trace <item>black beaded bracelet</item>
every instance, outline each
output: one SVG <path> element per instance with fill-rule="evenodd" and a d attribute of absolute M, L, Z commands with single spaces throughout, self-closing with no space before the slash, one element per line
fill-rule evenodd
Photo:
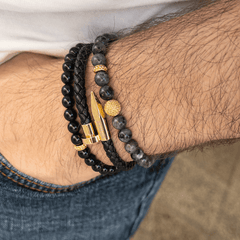
<path fill-rule="evenodd" d="M 124 116 L 120 115 L 119 114 L 121 110 L 121 106 L 117 100 L 113 100 L 114 91 L 111 87 L 107 85 L 109 82 L 109 77 L 107 73 L 106 60 L 105 56 L 107 52 L 107 48 L 108 44 L 116 39 L 116 36 L 111 34 L 106 34 L 97 37 L 93 46 L 92 51 L 94 55 L 91 60 L 92 64 L 94 67 L 94 72 L 96 73 L 95 77 L 95 81 L 97 85 L 101 87 L 99 91 L 99 94 L 102 99 L 107 101 L 104 107 L 104 111 L 110 116 L 113 116 L 112 123 L 115 129 L 119 130 L 118 136 L 119 140 L 125 143 L 125 150 L 131 154 L 131 158 L 141 167 L 148 168 L 152 166 L 156 161 L 156 157 L 146 155 L 143 151 L 138 145 L 138 144 L 132 137 L 132 133 L 130 129 L 126 128 L 126 124 L 127 122 Z"/>
<path fill-rule="evenodd" d="M 71 121 L 68 125 L 68 130 L 73 134 L 71 138 L 72 143 L 77 147 L 79 157 L 84 158 L 87 165 L 92 166 L 92 170 L 99 172 L 104 175 L 108 174 L 111 175 L 118 172 L 122 170 L 129 170 L 136 166 L 134 162 L 123 164 L 118 164 L 118 166 L 111 166 L 104 164 L 100 161 L 96 159 L 95 155 L 91 154 L 89 148 L 85 148 L 80 151 L 78 147 L 84 144 L 83 143 L 79 131 L 80 126 L 75 120 L 77 115 L 76 111 L 72 108 L 74 104 L 72 82 L 73 84 L 73 77 L 75 82 L 74 89 L 74 93 L 78 87 L 78 83 L 83 81 L 83 86 L 81 94 L 75 94 L 76 102 L 76 106 L 79 111 L 79 116 L 81 120 L 82 124 L 91 122 L 91 120 L 86 103 L 85 89 L 84 86 L 85 81 L 84 81 L 86 65 L 88 56 L 91 52 L 92 44 L 77 44 L 76 47 L 71 48 L 69 52 L 66 56 L 64 60 L 63 69 L 64 73 L 63 73 L 61 78 L 63 83 L 66 84 L 62 88 L 62 93 L 64 96 L 62 102 L 63 106 L 68 109 L 64 112 L 64 116 L 66 120 Z M 114 149 L 108 147 L 108 151 L 107 155 L 112 157 L 117 155 L 112 154 Z M 73 73 L 75 64 L 75 60 L 78 66 L 76 69 L 75 73 Z M 77 55 L 78 57 L 78 61 L 76 61 Z M 111 147 L 111 144 L 107 144 Z"/>

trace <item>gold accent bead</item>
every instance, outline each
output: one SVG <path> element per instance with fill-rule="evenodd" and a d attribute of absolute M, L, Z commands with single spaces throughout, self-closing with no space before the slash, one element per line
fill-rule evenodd
<path fill-rule="evenodd" d="M 99 71 L 103 71 L 107 72 L 107 67 L 104 65 L 97 65 L 95 66 L 93 71 L 96 73 Z"/>
<path fill-rule="evenodd" d="M 116 100 L 109 100 L 111 101 L 107 101 L 104 107 L 104 111 L 110 116 L 115 116 L 119 114 L 121 110 L 121 106 L 119 102 Z"/>
<path fill-rule="evenodd" d="M 79 146 L 74 145 L 74 147 L 77 151 L 81 151 L 87 148 L 87 145 L 83 144 Z"/>

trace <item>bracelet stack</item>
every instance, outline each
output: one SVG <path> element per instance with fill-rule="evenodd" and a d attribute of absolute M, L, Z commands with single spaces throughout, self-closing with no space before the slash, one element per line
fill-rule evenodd
<path fill-rule="evenodd" d="M 61 77 L 63 83 L 65 84 L 62 88 L 62 93 L 64 96 L 62 100 L 63 106 L 67 108 L 64 113 L 64 118 L 69 121 L 68 128 L 69 132 L 73 133 L 71 140 L 74 145 L 74 147 L 78 152 L 79 157 L 84 158 L 87 165 L 92 167 L 93 171 L 99 172 L 104 175 L 111 175 L 121 171 L 122 170 L 130 170 L 135 166 L 135 162 L 126 163 L 122 161 L 125 164 L 118 164 L 123 167 L 111 166 L 104 164 L 100 161 L 96 159 L 95 155 L 91 154 L 89 148 L 82 142 L 82 138 L 79 132 L 81 126 L 76 121 L 77 114 L 73 107 L 75 102 L 73 98 L 74 94 L 76 101 L 76 105 L 81 122 L 83 127 L 91 123 L 91 118 L 88 112 L 88 108 L 85 93 L 85 72 L 87 60 L 92 48 L 92 44 L 77 44 L 76 47 L 71 48 L 67 54 L 64 59 L 63 70 L 64 72 Z M 115 151 L 116 154 L 113 154 L 113 157 L 117 155 L 115 148 L 114 149 L 110 148 L 110 150 L 114 150 L 111 153 Z M 72 85 L 73 80 L 75 84 L 73 89 Z M 76 61 L 78 67 L 74 66 Z M 79 89 L 79 85 L 83 87 Z M 76 60 L 78 57 L 79 61 Z"/>
<path fill-rule="evenodd" d="M 63 106 L 67 108 L 64 113 L 64 118 L 69 121 L 68 130 L 72 133 L 71 140 L 80 158 L 84 158 L 86 165 L 91 166 L 94 171 L 99 172 L 103 175 L 112 175 L 122 171 L 127 171 L 133 169 L 136 164 L 143 167 L 148 168 L 153 165 L 156 160 L 151 156 L 146 155 L 138 145 L 136 141 L 132 137 L 132 133 L 130 129 L 126 128 L 126 120 L 124 116 L 120 115 L 121 107 L 118 101 L 113 99 L 114 93 L 113 89 L 108 85 L 109 81 L 109 77 L 107 73 L 106 60 L 105 56 L 108 44 L 118 39 L 115 34 L 105 34 L 97 37 L 94 44 L 78 44 L 70 49 L 68 54 L 64 58 L 65 61 L 62 67 L 64 72 L 61 77 L 62 82 L 65 84 L 62 88 L 63 97 L 62 102 Z M 92 51 L 94 55 L 91 61 L 94 67 L 96 85 L 101 86 L 99 94 L 102 99 L 107 101 L 104 107 L 104 112 L 101 104 L 92 91 L 91 96 L 91 105 L 94 121 L 98 134 L 95 133 L 88 109 L 85 86 L 85 73 L 88 57 Z M 118 136 L 120 141 L 125 142 L 125 150 L 131 154 L 132 162 L 124 162 L 119 156 L 110 137 L 107 127 L 107 122 L 105 118 L 105 113 L 113 117 L 112 121 L 113 127 L 119 131 Z M 114 166 L 107 165 L 96 159 L 95 155 L 90 153 L 90 149 L 86 146 L 100 141 L 102 142 L 106 154 Z M 80 135 L 80 125 L 76 120 L 78 114 L 80 119 L 85 138 Z M 73 108 L 75 101 L 78 113 Z M 72 85 L 74 82 L 74 88 Z"/>

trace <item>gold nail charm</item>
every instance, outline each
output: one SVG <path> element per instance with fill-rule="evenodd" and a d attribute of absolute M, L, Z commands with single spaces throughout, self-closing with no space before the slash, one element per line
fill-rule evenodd
<path fill-rule="evenodd" d="M 109 130 L 108 132 L 107 123 L 105 117 L 105 112 L 104 114 L 103 108 L 101 104 L 95 95 L 93 91 L 91 93 L 91 105 L 92 113 L 94 120 L 95 125 L 100 139 L 102 141 L 106 141 L 110 139 Z"/>

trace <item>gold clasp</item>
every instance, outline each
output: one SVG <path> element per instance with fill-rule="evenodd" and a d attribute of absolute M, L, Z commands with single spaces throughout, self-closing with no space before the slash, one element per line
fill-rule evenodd
<path fill-rule="evenodd" d="M 84 139 L 82 139 L 84 145 L 85 144 L 92 144 L 101 141 L 106 141 L 110 139 L 110 135 L 107 126 L 107 122 L 105 118 L 105 114 L 104 112 L 101 104 L 95 95 L 93 91 L 91 93 L 91 107 L 92 113 L 94 120 L 95 126 L 98 133 L 98 135 L 95 135 L 94 129 L 92 123 L 87 123 L 89 124 L 82 125 L 84 133 L 86 138 Z"/>

